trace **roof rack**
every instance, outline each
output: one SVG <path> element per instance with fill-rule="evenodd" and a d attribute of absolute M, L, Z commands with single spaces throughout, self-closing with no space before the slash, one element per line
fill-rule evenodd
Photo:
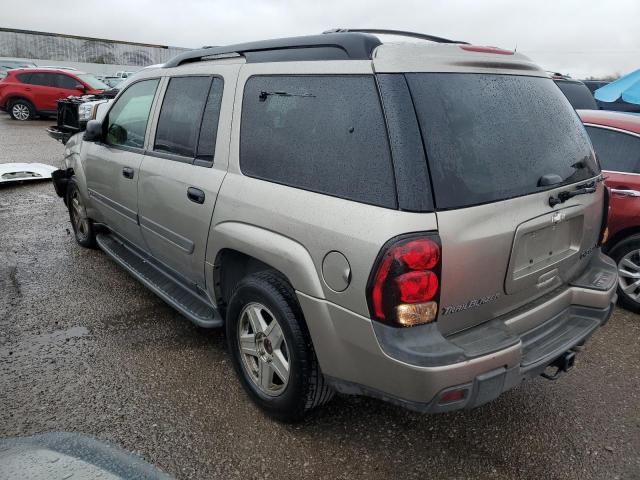
<path fill-rule="evenodd" d="M 369 60 L 374 49 L 381 44 L 380 40 L 375 36 L 364 33 L 341 33 L 304 36 L 260 41 L 226 46 L 206 48 L 185 52 L 171 59 L 165 64 L 165 68 L 175 67 L 187 63 L 216 58 L 217 56 L 229 54 L 238 54 L 244 56 L 248 62 L 302 61 L 307 60 Z"/>
<path fill-rule="evenodd" d="M 325 31 L 323 34 L 340 33 L 345 33 L 349 32 L 358 33 L 383 34 L 401 36 L 413 38 L 430 41 L 438 43 L 468 44 L 470 42 L 459 41 L 431 35 L 414 32 L 385 29 L 342 29 L 338 28 Z"/>
<path fill-rule="evenodd" d="M 207 47 L 182 53 L 176 56 L 165 63 L 164 68 L 171 68 L 187 63 L 223 58 L 233 55 L 239 55 L 245 57 L 247 63 L 264 62 L 327 60 L 370 60 L 374 49 L 382 43 L 374 34 L 388 34 L 415 38 L 439 43 L 460 44 L 469 44 L 466 42 L 453 40 L 425 34 L 395 30 L 375 29 L 335 29 L 326 31 L 319 35 L 302 36 L 260 41 L 226 46 Z"/>

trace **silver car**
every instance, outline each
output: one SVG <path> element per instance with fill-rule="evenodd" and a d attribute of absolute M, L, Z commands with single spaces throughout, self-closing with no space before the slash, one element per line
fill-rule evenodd
<path fill-rule="evenodd" d="M 422 412 L 440 412 L 482 405 L 536 374 L 554 378 L 572 366 L 579 347 L 610 317 L 615 299 L 616 267 L 599 249 L 606 227 L 606 190 L 589 139 L 574 110 L 548 74 L 518 53 L 420 34 L 399 33 L 425 39 L 416 43 L 382 43 L 375 34 L 341 30 L 318 35 L 209 48 L 183 53 L 159 68 L 144 70 L 120 92 L 101 119 L 89 122 L 83 138 L 77 134 L 65 147 L 66 168 L 54 174 L 56 190 L 66 200 L 77 242 L 86 248 L 96 246 L 199 327 L 225 327 L 230 352 L 241 383 L 255 403 L 276 419 L 294 422 L 338 393 L 374 396 Z"/>

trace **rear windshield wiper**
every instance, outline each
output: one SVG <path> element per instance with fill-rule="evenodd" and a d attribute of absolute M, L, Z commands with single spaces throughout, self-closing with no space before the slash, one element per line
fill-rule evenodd
<path fill-rule="evenodd" d="M 578 186 L 575 190 L 570 190 L 562 191 L 558 193 L 557 197 L 551 196 L 549 199 L 549 205 L 552 207 L 565 202 L 571 198 L 580 195 L 594 193 L 596 190 L 596 179 Z"/>

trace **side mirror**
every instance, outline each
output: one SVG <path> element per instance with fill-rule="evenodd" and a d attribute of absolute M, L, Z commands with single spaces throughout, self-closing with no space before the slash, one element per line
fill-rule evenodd
<path fill-rule="evenodd" d="M 75 87 L 76 90 L 79 90 L 83 92 L 86 92 L 87 89 L 86 86 L 85 86 L 81 84 L 77 84 Z"/>
<path fill-rule="evenodd" d="M 83 136 L 83 141 L 95 142 L 99 142 L 103 140 L 103 126 L 101 121 L 97 120 L 91 120 L 87 123 L 85 132 Z"/>

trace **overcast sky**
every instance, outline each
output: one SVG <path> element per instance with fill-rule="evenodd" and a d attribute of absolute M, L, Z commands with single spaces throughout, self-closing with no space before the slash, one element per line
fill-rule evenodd
<path fill-rule="evenodd" d="M 401 29 L 421 32 L 468 41 L 477 44 L 513 48 L 528 55 L 545 69 L 566 73 L 579 77 L 624 73 L 640 68 L 640 0 L 539 0 L 535 1 L 505 0 L 390 0 L 377 2 L 370 0 L 113 0 L 97 2 L 89 0 L 0 0 L 0 27 L 35 30 L 184 47 L 197 47 L 313 33 L 336 27 Z"/>

